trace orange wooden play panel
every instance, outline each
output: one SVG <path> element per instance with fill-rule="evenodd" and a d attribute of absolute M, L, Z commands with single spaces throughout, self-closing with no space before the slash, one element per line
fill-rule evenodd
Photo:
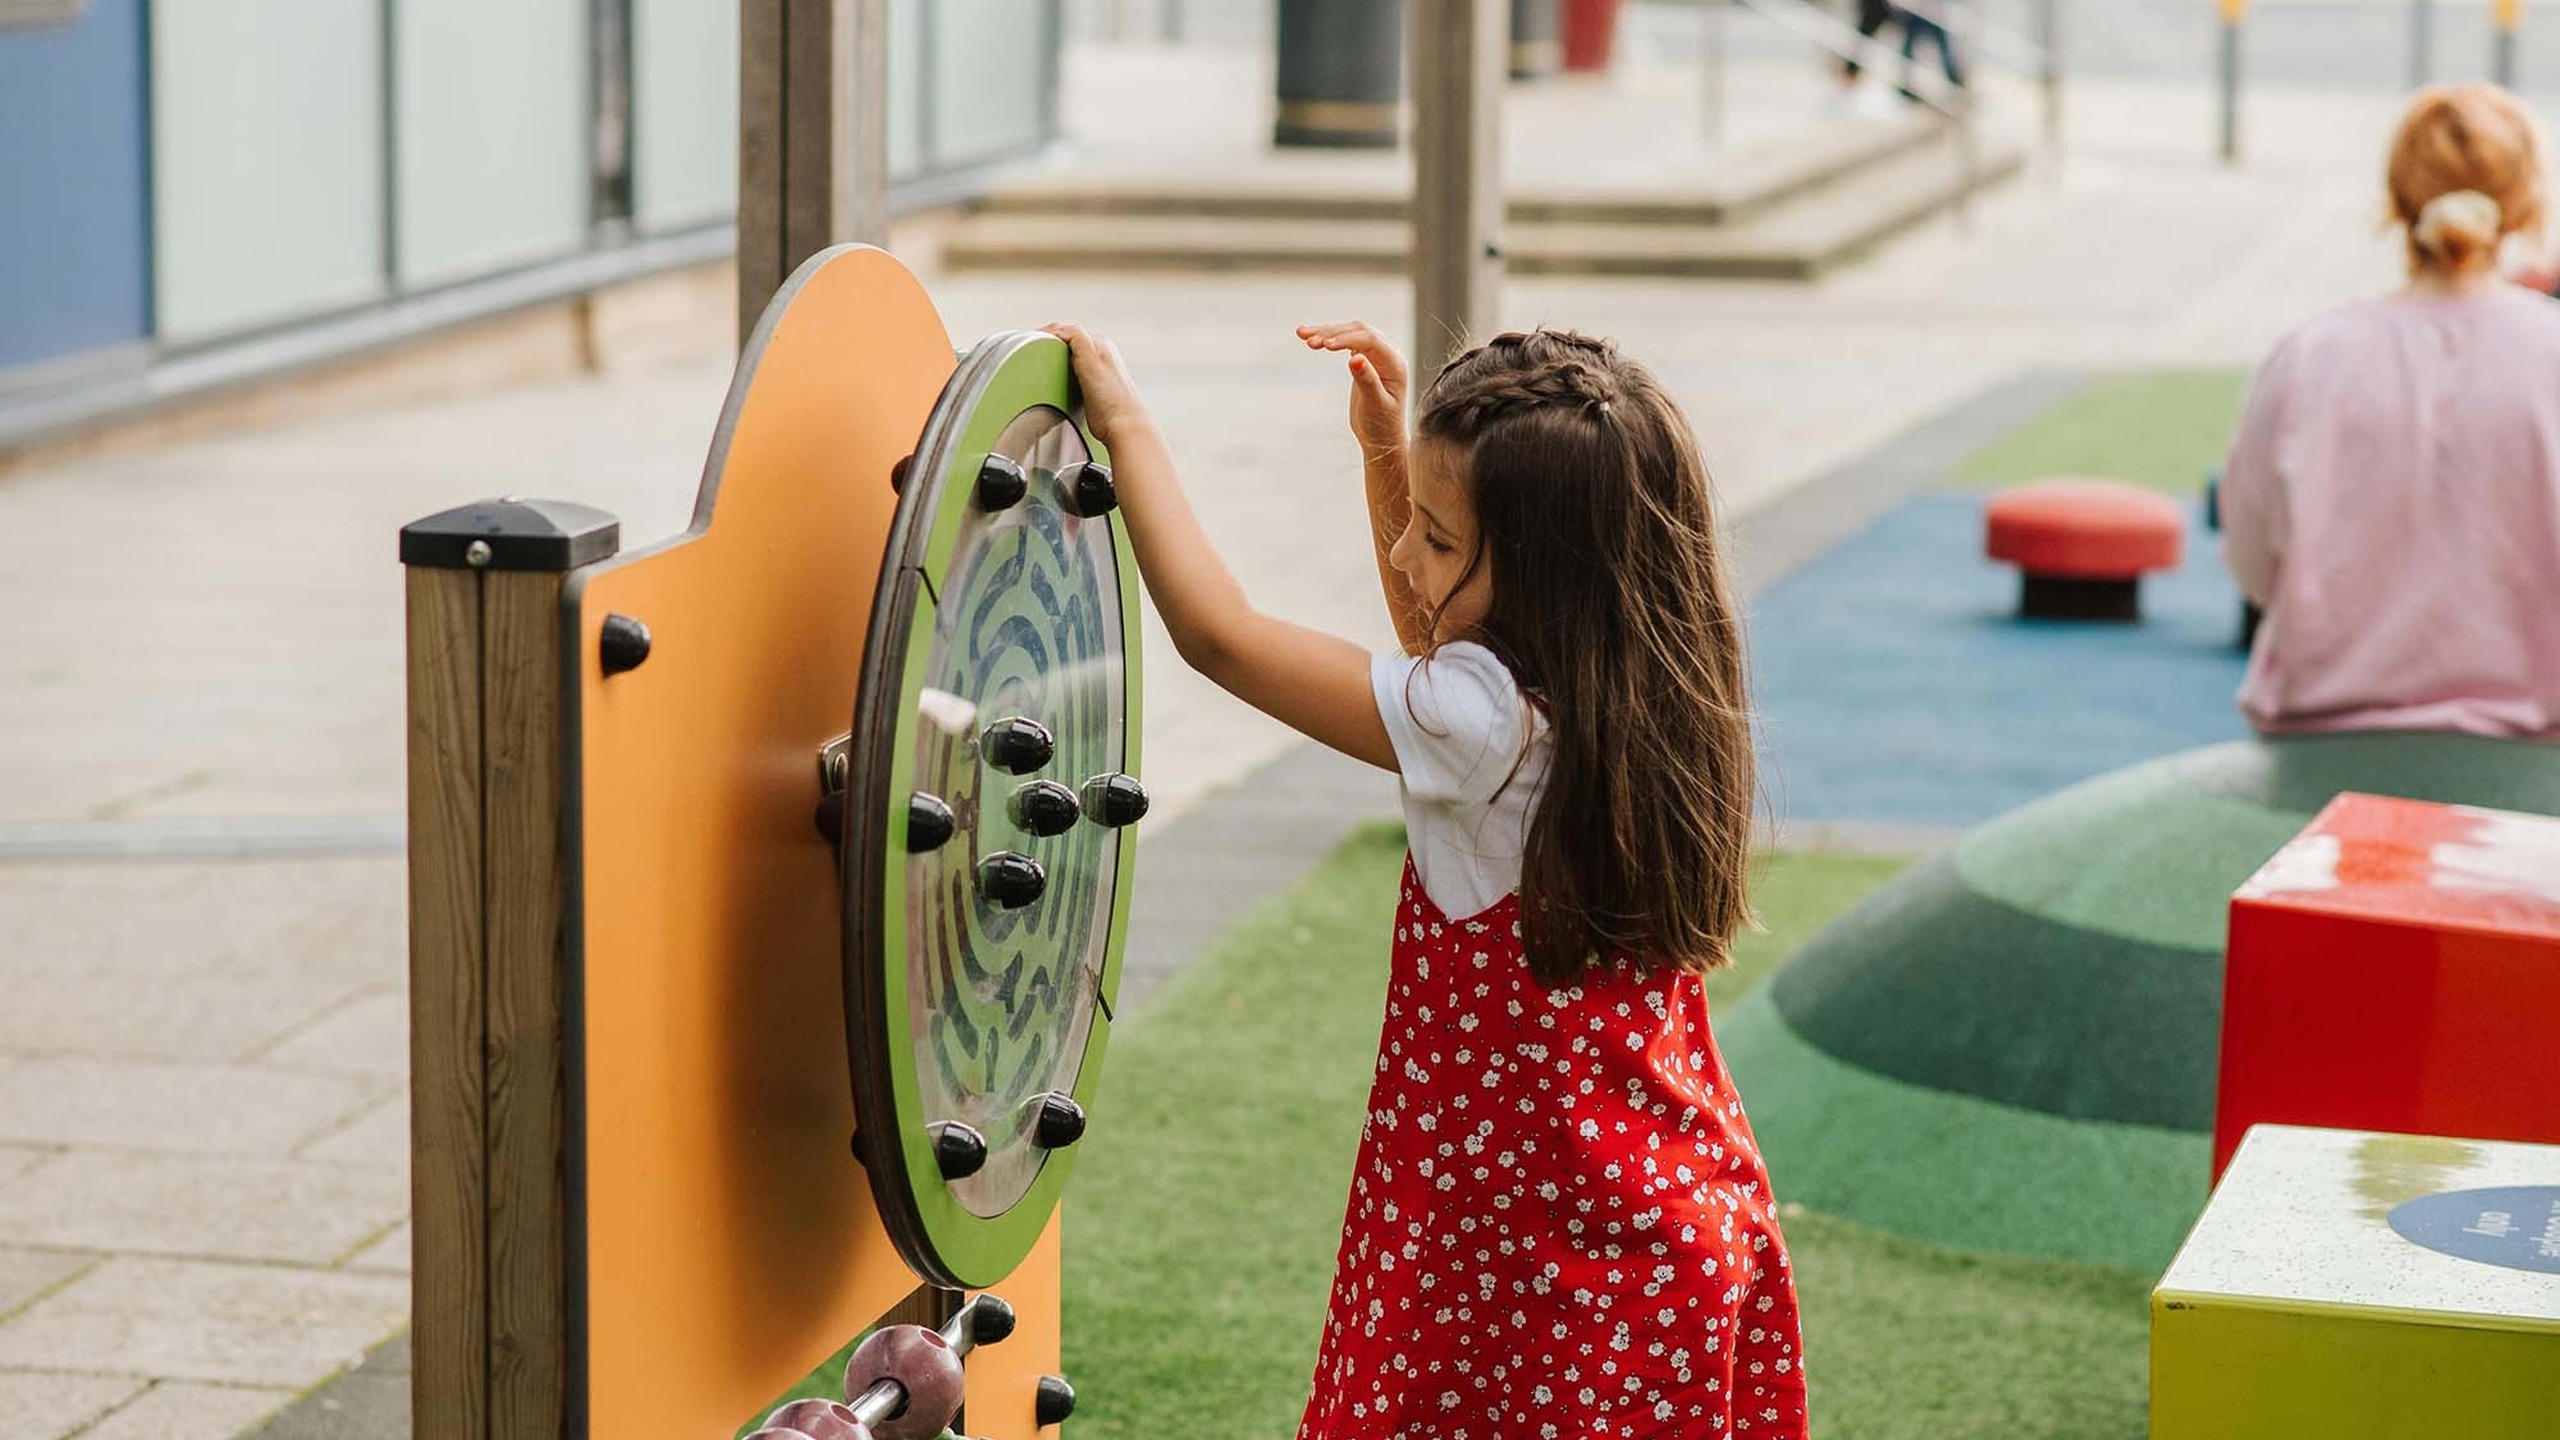
<path fill-rule="evenodd" d="M 2340 795 L 2236 893 L 2231 906 L 2213 1169 L 2219 1177 L 2249 1125 L 2266 1122 L 2483 1139 L 2560 1142 L 2560 1050 L 2551 1025 L 2560 1011 L 2560 819 L 2347 793 Z"/>
<path fill-rule="evenodd" d="M 783 285 L 744 347 L 685 534 L 618 556 L 612 517 L 575 505 L 507 500 L 449 510 L 403 530 L 410 585 L 414 1167 L 418 1185 L 417 1424 L 420 1440 L 727 1439 L 854 1338 L 895 1319 L 991 1333 L 964 1354 L 966 1435 L 1031 1440 L 1073 1409 L 1059 1370 L 1059 1193 L 1102 1053 L 1134 859 L 1136 667 L 1116 650 L 1137 605 L 1105 465 L 1084 441 L 1059 343 L 1017 331 L 988 341 L 962 366 L 923 287 L 886 252 L 849 245 L 814 256 Z M 914 596 L 974 573 L 984 601 L 1032 534 L 1067 536 L 1110 615 L 1074 614 L 1074 667 L 1056 686 L 1034 660 L 1008 660 L 982 697 L 940 670 L 919 713 L 908 633 L 944 643 Z M 1005 964 L 1074 968 L 1094 1009 L 1055 1018 L 1077 1048 L 970 1114 L 972 1140 L 1001 1157 L 1010 1191 L 957 1204 L 948 1111 L 982 1078 L 910 1043 L 966 1004 L 971 1036 L 1015 993 L 866 983 L 865 974 L 976 975 Z M 968 720 L 937 751 L 967 840 L 938 855 L 909 831 L 910 779 L 884 776 L 853 728 L 860 699 L 894 740 L 971 702 L 1065 713 L 1055 749 L 1085 786 L 1030 780 L 1056 808 L 1035 831 L 1008 830 L 999 764 Z M 986 889 L 986 849 L 1017 871 L 1057 870 L 1047 902 L 1071 917 L 1032 961 L 1008 951 L 1042 901 Z M 884 873 L 930 883 L 933 926 L 860 924 Z M 916 1092 L 904 1069 L 931 1062 L 951 1084 L 897 1110 L 862 1096 Z M 960 1318 L 972 1293 L 1000 1295 L 1013 1314 L 1002 1328 Z M 909 533 L 944 537 L 926 563 L 892 541 Z M 993 469 L 1023 482 L 997 504 L 981 476 Z M 868 857 L 866 893 L 847 893 L 855 852 Z"/>

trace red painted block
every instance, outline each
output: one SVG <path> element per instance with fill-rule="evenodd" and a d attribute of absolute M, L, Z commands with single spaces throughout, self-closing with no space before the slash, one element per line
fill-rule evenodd
<path fill-rule="evenodd" d="M 2262 1122 L 2560 1144 L 2560 819 L 2343 793 L 2234 894 L 2230 915 L 2213 1168 L 2217 1180 L 2249 1125 Z"/>

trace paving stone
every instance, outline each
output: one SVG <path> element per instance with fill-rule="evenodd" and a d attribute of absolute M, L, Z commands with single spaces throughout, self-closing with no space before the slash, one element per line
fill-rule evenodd
<path fill-rule="evenodd" d="M 144 1383 L 140 1378 L 38 1371 L 0 1367 L 0 1436 L 8 1440 L 55 1440 L 78 1433 L 90 1422 L 141 1390 Z"/>
<path fill-rule="evenodd" d="M 244 1440 L 409 1440 L 412 1435 L 412 1376 L 409 1341 L 405 1334 L 375 1349 L 348 1371 L 304 1397 Z"/>
<path fill-rule="evenodd" d="M 0 1074 L 0 1140 L 203 1152 L 281 1155 L 382 1092 L 381 1080 L 268 1070 L 255 1067 L 51 1057 L 29 1060 Z"/>
<path fill-rule="evenodd" d="M 78 1369 L 220 1383 L 301 1388 L 317 1382 L 348 1364 L 406 1320 L 409 1288 L 402 1278 L 208 1262 L 116 1258 L 0 1324 L 0 1367 Z"/>
<path fill-rule="evenodd" d="M 55 1156 L 59 1152 L 51 1147 L 0 1144 L 0 1185 L 26 1173 Z M 4 1075 L 19 1062 L 11 1060 L 0 1060 L 0 1075 Z"/>
<path fill-rule="evenodd" d="M 405 1222 L 365 1246 L 344 1262 L 343 1268 L 353 1271 L 365 1271 L 406 1275 L 412 1273 L 413 1259 L 413 1235 L 410 1223 Z"/>
<path fill-rule="evenodd" d="M 97 1255 L 0 1245 L 0 1317 L 5 1317 L 22 1308 L 43 1293 L 98 1262 Z"/>
<path fill-rule="evenodd" d="M 309 977 L 281 974 L 192 973 L 165 975 L 61 964 L 8 976 L 9 1005 L 0 1008 L 0 1045 L 26 1056 L 60 1055 L 165 1060 L 227 1061 L 244 1058 L 300 1024 L 319 1023 L 361 991 L 351 980 L 316 983 Z"/>
<path fill-rule="evenodd" d="M 308 1142 L 296 1153 L 302 1158 L 344 1165 L 362 1166 L 405 1177 L 410 1153 L 409 1138 L 410 1107 L 407 1092 L 402 1088 L 376 1100 L 360 1112 Z"/>
<path fill-rule="evenodd" d="M 130 1151 L 74 1151 L 0 1190 L 0 1241 L 125 1253 L 328 1264 L 406 1213 L 409 1198 L 405 1168 Z"/>
<path fill-rule="evenodd" d="M 122 1405 L 92 1428 L 79 1432 L 79 1440 L 230 1440 L 292 1402 L 295 1393 L 283 1388 L 206 1385 L 182 1382 L 158 1383 Z"/>
<path fill-rule="evenodd" d="M 386 988 L 364 992 L 340 1004 L 260 1054 L 261 1062 L 279 1068 L 406 1078 L 409 1058 L 408 1000 L 404 989 Z"/>

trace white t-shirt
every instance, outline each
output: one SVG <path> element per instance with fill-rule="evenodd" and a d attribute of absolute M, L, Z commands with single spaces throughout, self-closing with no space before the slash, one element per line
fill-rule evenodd
<path fill-rule="evenodd" d="M 1451 642 L 1426 659 L 1390 654 L 1373 657 L 1372 682 L 1376 703 L 1400 765 L 1403 806 L 1415 868 L 1426 893 L 1444 914 L 1456 920 L 1473 916 L 1518 889 L 1528 825 L 1547 770 L 1550 748 L 1547 720 L 1524 697 L 1512 675 L 1488 649 L 1470 642 Z"/>

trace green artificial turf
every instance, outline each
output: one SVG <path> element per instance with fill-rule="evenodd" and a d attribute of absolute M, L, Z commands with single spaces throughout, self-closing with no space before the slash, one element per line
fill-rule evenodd
<path fill-rule="evenodd" d="M 1362 832 L 1293 892 L 1257 909 L 1115 1037 L 1085 1154 L 1065 1206 L 1065 1368 L 1079 1389 L 1078 1433 L 1091 1436 L 1287 1435 L 1306 1395 L 1376 1048 L 1402 842 L 1392 828 Z M 1934 1440 L 1965 1435 L 2133 1437 L 2142 1430 L 2144 1283 L 2139 1275 L 2026 1259 L 1964 1254 L 1800 1210 L 1785 1219 L 1804 1288 L 1817 1433 L 1842 1440 Z M 1752 1010 L 1751 983 L 1898 866 L 1868 857 L 1782 854 L 1765 858 L 1755 891 L 1768 931 L 1750 936 L 1712 986 L 1717 1005 Z"/>
<path fill-rule="evenodd" d="M 2180 497 L 2199 497 L 2207 473 L 2220 470 L 2239 417 L 2247 376 L 2235 371 L 2145 373 L 2095 381 L 1971 457 L 1956 473 L 1961 484 L 1982 488 L 1999 488 L 2041 479 L 2071 476 L 2117 479 Z"/>

